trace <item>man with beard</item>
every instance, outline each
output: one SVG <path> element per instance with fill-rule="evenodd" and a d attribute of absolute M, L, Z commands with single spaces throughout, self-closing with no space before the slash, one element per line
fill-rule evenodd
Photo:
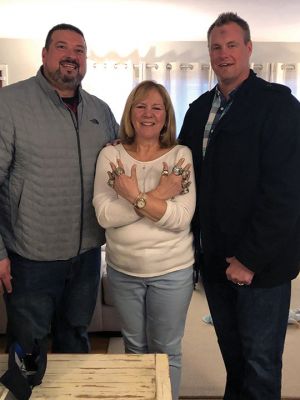
<path fill-rule="evenodd" d="M 84 353 L 90 350 L 87 331 L 94 309 L 98 290 L 100 267 L 100 248 L 105 239 L 103 230 L 98 225 L 92 203 L 95 164 L 99 152 L 105 144 L 117 138 L 118 126 L 108 104 L 82 90 L 81 84 L 86 72 L 86 45 L 83 33 L 77 28 L 68 24 L 59 24 L 49 31 L 42 53 L 43 64 L 36 76 L 1 89 L 0 94 L 0 292 L 4 293 L 8 319 L 8 335 L 10 343 L 17 342 L 26 353 L 30 353 L 34 343 L 44 341 L 52 331 L 52 352 Z"/>

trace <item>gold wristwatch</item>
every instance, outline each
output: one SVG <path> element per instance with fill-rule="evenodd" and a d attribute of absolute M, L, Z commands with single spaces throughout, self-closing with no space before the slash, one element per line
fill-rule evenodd
<path fill-rule="evenodd" d="M 140 209 L 144 208 L 146 205 L 146 194 L 141 192 L 137 197 L 133 204 L 135 208 Z"/>

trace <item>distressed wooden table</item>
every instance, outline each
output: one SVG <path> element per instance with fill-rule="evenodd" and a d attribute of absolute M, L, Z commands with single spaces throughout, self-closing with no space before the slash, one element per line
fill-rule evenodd
<path fill-rule="evenodd" d="M 147 354 L 143 355 L 123 354 L 118 355 L 114 354 L 48 354 L 47 370 L 41 385 L 34 388 L 31 399 L 36 400 L 52 399 L 61 400 L 73 399 L 96 400 L 103 399 L 107 400 L 138 399 L 171 400 L 171 394 L 167 356 L 163 354 Z M 7 368 L 7 355 L 1 354 L 0 359 L 0 375 L 4 373 Z M 11 398 L 7 389 L 0 384 L 0 400 L 5 400 Z"/>

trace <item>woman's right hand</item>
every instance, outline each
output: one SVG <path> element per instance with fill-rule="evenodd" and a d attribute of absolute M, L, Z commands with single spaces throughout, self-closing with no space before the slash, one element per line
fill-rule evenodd
<path fill-rule="evenodd" d="M 112 170 L 109 175 L 114 177 L 114 181 L 113 188 L 117 194 L 127 200 L 131 203 L 133 203 L 139 193 L 139 189 L 138 184 L 136 172 L 136 165 L 134 164 L 131 169 L 131 175 L 129 176 L 125 174 L 123 163 L 120 159 L 117 159 L 117 164 L 111 162 L 110 165 Z M 121 172 L 116 173 L 117 169 Z"/>

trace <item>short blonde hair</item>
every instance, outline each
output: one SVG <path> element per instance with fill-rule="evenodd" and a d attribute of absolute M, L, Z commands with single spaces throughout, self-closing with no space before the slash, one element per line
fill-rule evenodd
<path fill-rule="evenodd" d="M 176 125 L 174 109 L 169 94 L 163 85 L 151 80 L 145 80 L 137 85 L 131 92 L 128 97 L 125 106 L 121 120 L 120 127 L 120 136 L 122 143 L 130 144 L 134 142 L 135 138 L 135 131 L 131 119 L 131 111 L 134 106 L 145 98 L 149 91 L 155 89 L 162 97 L 166 112 L 166 120 L 159 137 L 160 147 L 165 148 L 171 147 L 177 143 L 176 138 Z"/>

